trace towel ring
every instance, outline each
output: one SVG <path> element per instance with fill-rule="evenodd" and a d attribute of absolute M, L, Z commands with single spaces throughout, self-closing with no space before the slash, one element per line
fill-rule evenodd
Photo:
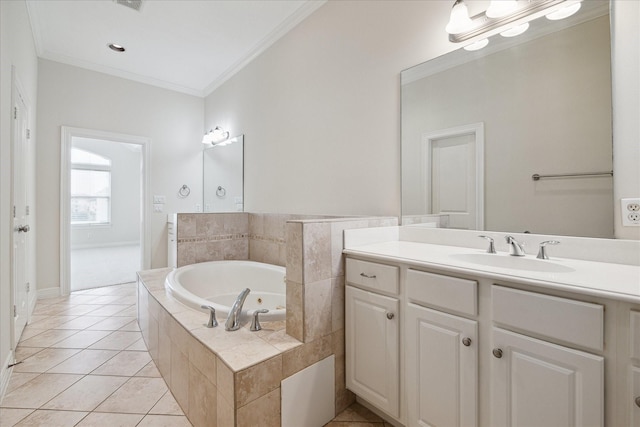
<path fill-rule="evenodd" d="M 185 184 L 179 189 L 178 194 L 181 198 L 185 198 L 189 196 L 190 194 L 190 188 Z"/>
<path fill-rule="evenodd" d="M 216 191 L 216 195 L 221 198 L 225 196 L 226 194 L 226 189 L 219 185 Z"/>

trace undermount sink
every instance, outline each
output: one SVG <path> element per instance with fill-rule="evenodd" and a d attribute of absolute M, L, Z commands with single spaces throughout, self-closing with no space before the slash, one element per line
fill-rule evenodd
<path fill-rule="evenodd" d="M 455 254 L 449 255 L 454 259 L 465 262 L 492 267 L 506 268 L 516 270 L 522 270 L 538 272 L 561 273 L 574 272 L 574 269 L 551 261 L 538 259 L 486 253 L 476 253 L 472 254 Z"/>

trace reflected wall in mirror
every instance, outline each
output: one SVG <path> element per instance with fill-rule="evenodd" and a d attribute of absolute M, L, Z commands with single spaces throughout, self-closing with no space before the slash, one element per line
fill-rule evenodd
<path fill-rule="evenodd" d="M 484 230 L 613 238 L 613 178 L 609 176 L 533 180 L 531 175 L 602 172 L 612 170 L 611 52 L 608 1 L 583 2 L 583 10 L 565 22 L 542 19 L 531 22 L 529 34 L 510 39 L 494 36 L 485 51 L 469 52 L 460 49 L 402 72 L 402 224 L 429 223 L 433 226 L 456 228 L 472 228 L 450 218 L 469 207 L 462 199 L 449 204 L 455 208 L 450 211 L 435 210 L 433 186 L 436 180 L 432 149 L 425 144 L 425 135 L 481 123 L 484 129 Z M 466 171 L 470 157 L 449 158 L 446 168 Z M 469 184 L 456 183 L 458 189 L 472 188 Z M 459 190 L 462 197 L 470 198 Z"/>
<path fill-rule="evenodd" d="M 243 135 L 238 135 L 228 140 L 229 144 L 221 144 L 208 147 L 203 150 L 203 202 L 204 212 L 234 212 L 243 211 L 243 139 Z"/>

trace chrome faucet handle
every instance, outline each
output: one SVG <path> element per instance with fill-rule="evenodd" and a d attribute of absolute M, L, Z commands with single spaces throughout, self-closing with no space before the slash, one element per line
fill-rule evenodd
<path fill-rule="evenodd" d="M 250 328 L 250 331 L 260 331 L 262 328 L 259 322 L 259 314 L 269 313 L 268 312 L 270 311 L 267 309 L 258 309 L 253 312 L 253 316 Z"/>
<path fill-rule="evenodd" d="M 496 252 L 495 246 L 494 243 L 494 239 L 488 236 L 483 235 L 479 235 L 478 237 L 483 238 L 489 241 L 489 246 L 486 252 L 488 253 L 495 254 Z"/>
<path fill-rule="evenodd" d="M 539 259 L 543 259 L 548 260 L 549 258 L 546 251 L 546 246 L 549 245 L 556 245 L 560 244 L 560 242 L 555 240 L 551 240 L 547 241 L 544 241 L 540 243 L 539 250 L 537 257 Z"/>
<path fill-rule="evenodd" d="M 525 256 L 526 254 L 524 250 L 524 243 L 521 243 L 516 240 L 513 236 L 508 235 L 504 237 L 506 241 L 509 245 L 510 251 L 510 255 L 513 256 Z"/>
<path fill-rule="evenodd" d="M 202 305 L 201 308 L 210 310 L 210 315 L 208 323 L 204 325 L 208 328 L 218 327 L 218 324 L 215 313 L 215 308 L 211 306 L 207 305 Z"/>

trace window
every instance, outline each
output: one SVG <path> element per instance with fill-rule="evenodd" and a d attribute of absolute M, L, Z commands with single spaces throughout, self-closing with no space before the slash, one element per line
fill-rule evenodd
<path fill-rule="evenodd" d="M 71 148 L 71 175 L 70 180 L 71 202 L 71 225 L 81 225 L 110 224 L 111 202 L 111 160 L 102 156 L 84 150 Z"/>

